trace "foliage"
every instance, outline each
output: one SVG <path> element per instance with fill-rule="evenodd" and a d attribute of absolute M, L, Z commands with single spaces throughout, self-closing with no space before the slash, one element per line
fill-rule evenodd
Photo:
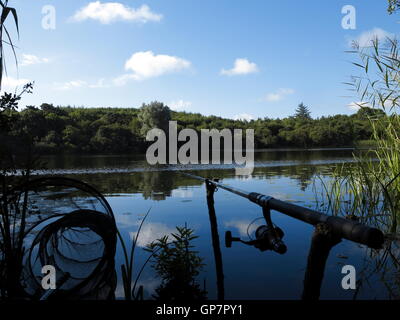
<path fill-rule="evenodd" d="M 202 300 L 206 299 L 206 292 L 200 288 L 195 279 L 199 274 L 203 266 L 202 259 L 198 256 L 197 251 L 191 250 L 193 247 L 190 242 L 199 237 L 194 235 L 194 230 L 190 229 L 186 227 L 177 227 L 177 233 L 173 233 L 171 237 L 175 238 L 172 242 L 168 242 L 169 238 L 165 236 L 148 245 L 146 250 L 152 253 L 153 259 L 153 267 L 162 280 L 161 285 L 156 290 L 157 294 L 156 298 L 163 301 Z"/>
<path fill-rule="evenodd" d="M 388 10 L 389 14 L 391 14 L 399 10 L 400 8 L 400 1 L 398 0 L 388 0 Z"/>
<path fill-rule="evenodd" d="M 298 147 L 330 147 L 353 146 L 358 140 L 367 140 L 371 138 L 372 132 L 366 113 L 373 113 L 373 109 L 365 108 L 353 115 L 339 115 L 310 119 L 291 117 L 280 119 L 271 119 L 267 118 L 248 121 L 233 120 L 214 116 L 205 116 L 195 113 L 169 111 L 165 105 L 158 103 L 138 109 L 132 108 L 92 108 L 56 107 L 50 104 L 44 103 L 40 107 L 30 106 L 19 112 L 10 110 L 9 114 L 17 123 L 7 135 L 2 137 L 2 141 L 13 140 L 19 133 L 23 129 L 32 136 L 37 151 L 43 153 L 77 152 L 92 153 L 120 153 L 145 152 L 149 143 L 145 141 L 145 132 L 152 126 L 163 128 L 167 126 L 170 119 L 178 122 L 178 130 L 185 128 L 192 128 L 198 132 L 202 129 L 255 129 L 255 148 Z"/>
<path fill-rule="evenodd" d="M 3 74 L 5 71 L 5 56 L 3 44 L 8 44 L 11 48 L 15 58 L 15 61 L 17 61 L 15 51 L 15 47 L 13 41 L 7 28 L 5 25 L 5 23 L 10 14 L 12 14 L 17 31 L 19 35 L 19 29 L 18 18 L 17 13 L 15 8 L 8 7 L 8 0 L 0 0 L 1 11 L 0 26 L 0 91 L 2 82 Z"/>
<path fill-rule="evenodd" d="M 27 191 L 15 189 L 16 185 L 26 183 L 30 177 L 30 172 L 35 162 L 30 147 L 31 145 L 29 137 L 24 130 L 21 130 L 14 140 L 2 141 L 0 148 L 0 261 L 0 298 L 5 299 L 12 299 L 23 296 L 23 289 L 21 288 L 20 281 L 23 263 L 23 258 L 25 250 L 23 243 L 28 214 L 27 203 Z M 6 135 L 17 123 L 13 114 L 18 107 L 18 103 L 23 93 L 31 92 L 32 84 L 26 84 L 20 94 L 12 94 L 4 93 L 0 100 L 0 137 Z M 21 163 L 19 163 L 13 148 L 15 144 L 24 145 L 25 149 L 25 153 Z M 20 171 L 20 175 L 16 177 L 17 168 L 26 168 Z"/>
<path fill-rule="evenodd" d="M 358 54 L 359 58 L 358 62 L 352 63 L 361 70 L 361 75 L 353 76 L 351 83 L 353 90 L 360 94 L 361 103 L 358 104 L 362 108 L 369 106 L 380 108 L 385 111 L 392 111 L 400 106 L 399 94 L 399 75 L 400 59 L 397 39 L 387 38 L 384 42 L 376 38 L 371 41 L 371 46 L 367 47 L 361 47 L 356 43 L 354 43 L 352 52 Z"/>
<path fill-rule="evenodd" d="M 27 191 L 14 189 L 16 185 L 25 183 L 29 180 L 31 168 L 35 162 L 32 155 L 32 141 L 29 134 L 24 126 L 19 126 L 20 118 L 15 115 L 17 111 L 19 102 L 23 93 L 32 93 L 33 83 L 27 83 L 19 94 L 13 94 L 4 92 L 0 98 L 0 224 L 0 299 L 13 299 L 24 296 L 20 281 L 25 250 L 23 243 L 28 212 L 27 205 Z M 18 34 L 19 34 L 18 16 L 16 10 L 8 6 L 8 0 L 0 0 L 1 11 L 0 26 L 0 91 L 4 72 L 6 71 L 4 45 L 11 46 L 17 65 L 15 50 L 12 38 L 5 24 L 8 17 L 12 15 Z M 21 163 L 18 163 L 16 149 L 17 145 L 26 150 Z M 20 171 L 20 176 L 16 178 L 17 168 L 25 168 Z M 13 135 L 9 134 L 13 131 Z"/>
<path fill-rule="evenodd" d="M 143 104 L 138 113 L 138 118 L 141 123 L 141 127 L 140 131 L 142 136 L 145 137 L 148 131 L 154 128 L 158 128 L 164 130 L 164 132 L 168 132 L 168 126 L 171 119 L 170 111 L 169 107 L 160 102 L 155 101 L 149 104 Z"/>
<path fill-rule="evenodd" d="M 338 167 L 331 182 L 323 184 L 325 189 L 322 193 L 322 199 L 329 210 L 336 214 L 350 214 L 363 219 L 363 221 L 372 223 L 388 233 L 397 233 L 400 209 L 400 117 L 397 113 L 400 95 L 399 83 L 400 75 L 400 65 L 397 42 L 390 39 L 382 43 L 375 39 L 370 48 L 361 48 L 355 45 L 355 51 L 358 55 L 360 61 L 354 64 L 362 71 L 362 75 L 354 77 L 353 89 L 360 94 L 361 99 L 359 116 L 368 119 L 372 132 L 372 139 L 375 143 L 375 148 L 370 150 L 369 154 L 355 158 L 356 164 L 349 170 L 342 167 Z M 377 106 L 377 109 L 366 108 L 365 105 Z M 384 115 L 387 110 L 392 113 L 388 116 Z"/>
<path fill-rule="evenodd" d="M 0 138 L 2 142 L 0 146 L 0 170 L 9 170 L 11 165 L 15 164 L 15 157 L 19 148 L 26 150 L 31 146 L 30 131 L 25 124 L 22 124 L 21 118 L 17 116 L 17 111 L 19 102 L 23 94 L 32 92 L 33 87 L 33 83 L 27 83 L 19 94 L 4 93 L 0 98 Z M 4 175 L 7 172 L 3 172 Z"/>
<path fill-rule="evenodd" d="M 315 185 L 319 209 L 323 207 L 328 211 L 336 215 L 343 215 L 377 227 L 385 233 L 384 250 L 378 251 L 369 250 L 365 251 L 368 256 L 366 266 L 361 270 L 354 299 L 365 281 L 368 285 L 370 276 L 380 273 L 380 279 L 388 289 L 390 298 L 399 298 L 399 289 L 398 278 L 400 261 L 398 247 L 399 242 L 400 196 L 400 119 L 398 113 L 400 90 L 400 64 L 397 40 L 389 39 L 383 42 L 375 38 L 369 47 L 361 47 L 355 44 L 353 53 L 357 54 L 358 60 L 353 64 L 362 72 L 349 83 L 360 99 L 358 115 L 360 119 L 368 119 L 372 134 L 372 140 L 375 146 L 368 153 L 361 156 L 354 156 L 356 162 L 351 166 L 338 166 L 333 174 L 333 178 L 328 181 L 321 178 L 321 183 Z M 394 11 L 399 8 L 398 1 L 389 1 L 394 6 L 390 9 Z"/>

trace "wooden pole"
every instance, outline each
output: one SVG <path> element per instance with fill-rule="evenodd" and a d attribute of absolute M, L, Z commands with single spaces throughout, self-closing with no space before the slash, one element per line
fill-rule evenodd
<path fill-rule="evenodd" d="M 312 238 L 307 264 L 304 281 L 304 288 L 302 296 L 302 300 L 318 300 L 320 296 L 320 290 L 324 275 L 325 267 L 327 259 L 332 248 L 342 240 L 334 235 L 329 225 L 325 223 L 321 223 L 316 226 Z"/>
<path fill-rule="evenodd" d="M 211 230 L 212 242 L 214 254 L 216 271 L 217 283 L 217 300 L 224 300 L 224 280 L 223 269 L 222 256 L 220 246 L 217 220 L 214 205 L 214 193 L 216 189 L 215 185 L 211 183 L 207 179 L 206 183 L 207 201 Z"/>

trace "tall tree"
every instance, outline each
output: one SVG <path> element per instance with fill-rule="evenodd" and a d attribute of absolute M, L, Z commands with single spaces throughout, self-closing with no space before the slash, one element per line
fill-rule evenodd
<path fill-rule="evenodd" d="M 154 128 L 158 128 L 168 132 L 168 125 L 171 118 L 171 112 L 169 107 L 160 102 L 155 101 L 148 104 L 143 104 L 138 113 L 138 118 L 142 125 L 141 130 L 141 135 L 145 137 L 148 131 Z"/>
<path fill-rule="evenodd" d="M 295 111 L 295 117 L 299 119 L 311 119 L 311 113 L 309 109 L 306 105 L 305 105 L 302 103 L 304 102 L 300 103 Z"/>

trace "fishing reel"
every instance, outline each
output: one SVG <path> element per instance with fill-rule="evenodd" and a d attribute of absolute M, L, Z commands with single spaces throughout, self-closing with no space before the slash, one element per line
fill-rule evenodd
<path fill-rule="evenodd" d="M 231 231 L 227 231 L 225 234 L 225 244 L 227 248 L 231 247 L 233 242 L 240 242 L 247 245 L 253 246 L 263 252 L 269 250 L 274 251 L 280 254 L 286 254 L 287 248 L 283 241 L 284 233 L 279 227 L 275 226 L 272 222 L 269 208 L 263 208 L 263 214 L 267 224 L 258 227 L 255 232 L 255 240 L 245 241 L 242 240 L 238 237 L 233 237 Z"/>

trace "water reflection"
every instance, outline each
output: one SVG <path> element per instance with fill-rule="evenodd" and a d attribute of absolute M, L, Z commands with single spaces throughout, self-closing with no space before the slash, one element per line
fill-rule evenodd
<path fill-rule="evenodd" d="M 357 290 L 355 290 L 353 297 L 354 300 L 358 299 L 362 299 L 363 291 L 370 289 L 372 283 L 379 281 L 382 286 L 380 294 L 386 299 L 398 300 L 400 297 L 400 247 L 398 239 L 393 241 L 387 241 L 383 250 L 379 251 L 368 250 L 364 250 L 362 263 L 359 270 L 359 276 L 357 280 Z"/>
<path fill-rule="evenodd" d="M 140 193 L 145 200 L 149 200 L 162 201 L 169 197 L 189 198 L 193 191 L 187 188 L 201 185 L 201 182 L 186 177 L 176 172 L 158 171 L 128 173 L 126 174 L 118 173 L 71 175 L 71 177 L 76 177 L 85 181 L 95 186 L 105 194 L 115 194 Z M 325 165 L 313 166 L 298 166 L 294 166 L 267 168 L 256 168 L 251 176 L 235 176 L 235 170 L 211 170 L 193 171 L 194 173 L 202 176 L 211 178 L 216 177 L 223 179 L 235 177 L 235 179 L 243 181 L 257 179 L 266 181 L 283 178 L 287 178 L 296 182 L 301 191 L 305 191 L 313 182 L 313 178 L 317 175 L 328 175 L 327 168 L 329 167 Z"/>
<path fill-rule="evenodd" d="M 175 230 L 165 224 L 161 223 L 157 223 L 153 222 L 154 223 L 150 223 L 144 224 L 140 231 L 136 245 L 142 248 L 146 247 L 153 242 L 165 236 L 170 236 Z M 136 231 L 132 231 L 128 233 L 133 241 L 139 233 Z M 136 227 L 139 227 L 139 221 L 136 225 Z"/>
<path fill-rule="evenodd" d="M 53 168 L 85 169 L 79 174 L 70 175 L 88 182 L 107 194 L 107 198 L 116 214 L 116 221 L 126 241 L 131 241 L 138 229 L 138 219 L 151 207 L 151 213 L 143 228 L 143 238 L 139 237 L 136 262 L 140 267 L 149 256 L 142 249 L 147 244 L 163 235 L 171 234 L 177 225 L 181 226 L 187 223 L 194 229 L 199 237 L 193 243 L 203 260 L 204 266 L 197 277 L 200 288 L 204 289 L 203 280 L 205 280 L 208 299 L 215 299 L 217 295 L 217 280 L 211 233 L 207 208 L 205 187 L 200 182 L 181 175 L 174 170 L 152 172 L 140 170 L 120 173 L 114 173 L 107 169 L 128 167 L 134 169 L 142 165 L 140 157 L 99 157 L 94 160 L 90 158 L 76 159 L 69 163 L 58 159 Z M 284 255 L 278 255 L 272 252 L 260 252 L 251 248 L 238 245 L 228 249 L 224 247 L 221 238 L 221 253 L 223 258 L 226 299 L 300 299 L 303 288 L 304 275 L 312 231 L 311 227 L 272 211 L 273 219 L 285 232 L 285 240 L 289 251 Z M 263 165 L 256 168 L 250 177 L 236 177 L 233 169 L 212 169 L 192 172 L 208 178 L 216 177 L 224 179 L 224 183 L 243 189 L 263 193 L 283 200 L 292 201 L 305 206 L 315 207 L 315 196 L 311 186 L 317 175 L 321 175 L 328 180 L 334 161 L 349 161 L 352 151 L 335 150 L 327 151 L 318 150 L 306 153 L 297 151 L 271 152 L 258 153 L 255 158 Z M 321 293 L 321 299 L 352 299 L 355 292 L 343 290 L 340 285 L 343 276 L 341 270 L 343 263 L 355 265 L 361 280 L 365 274 L 372 274 L 360 287 L 356 297 L 362 299 L 397 297 L 399 290 L 396 278 L 398 267 L 395 260 L 387 259 L 386 264 L 380 262 L 385 253 L 369 256 L 371 251 L 346 241 L 333 248 L 327 262 L 325 276 Z M 260 208 L 221 190 L 215 193 L 215 207 L 218 220 L 218 232 L 222 235 L 233 227 L 244 238 L 247 234 L 247 228 L 250 223 L 261 216 Z M 152 299 L 161 283 L 155 269 L 147 266 L 138 281 L 137 287 L 143 285 L 145 299 Z M 124 294 L 121 282 L 121 272 L 117 267 L 118 282 L 115 298 L 123 298 Z M 116 253 L 116 265 L 121 266 L 123 259 L 119 244 Z M 87 168 L 103 168 L 103 171 L 90 173 Z M 386 257 L 398 256 L 399 252 L 393 251 Z M 362 271 L 366 263 L 369 271 Z M 386 265 L 380 269 L 375 266 Z"/>
<path fill-rule="evenodd" d="M 46 164 L 46 168 L 53 169 L 78 169 L 123 168 L 149 168 L 144 154 L 129 154 L 125 155 L 91 155 L 83 156 L 65 155 L 49 156 L 42 158 Z M 256 150 L 255 155 L 255 160 L 257 163 L 272 164 L 298 164 L 303 165 L 315 161 L 325 161 L 346 160 L 350 159 L 353 152 L 359 153 L 364 151 L 360 150 L 331 148 L 333 149 L 311 149 L 307 150 L 301 149 L 278 149 Z"/>
<path fill-rule="evenodd" d="M 249 230 L 249 226 L 250 226 L 252 222 L 248 220 L 233 220 L 229 221 L 226 221 L 224 224 L 225 228 L 234 228 L 238 231 L 240 236 L 243 237 L 248 237 L 249 233 L 250 234 Z"/>

